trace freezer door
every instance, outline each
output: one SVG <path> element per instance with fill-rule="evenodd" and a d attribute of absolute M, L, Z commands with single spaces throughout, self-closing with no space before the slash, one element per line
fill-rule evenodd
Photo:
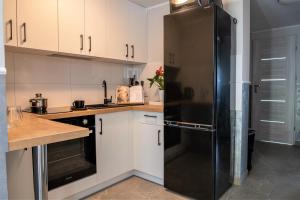
<path fill-rule="evenodd" d="M 194 199 L 201 199 L 210 200 L 214 198 L 213 182 L 214 166 L 213 145 L 214 147 L 214 132 L 204 131 L 191 128 L 182 128 L 166 125 L 164 134 L 165 140 L 165 161 L 164 182 L 164 186 L 168 189 Z"/>
<path fill-rule="evenodd" d="M 164 56 L 165 78 L 166 91 L 165 94 L 165 120 L 179 121 L 202 124 L 212 124 L 213 118 L 214 77 L 214 9 L 212 7 L 206 9 L 198 8 L 165 16 L 164 21 Z"/>

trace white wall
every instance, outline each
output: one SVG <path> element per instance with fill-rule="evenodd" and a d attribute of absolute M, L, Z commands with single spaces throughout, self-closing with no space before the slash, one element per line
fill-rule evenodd
<path fill-rule="evenodd" d="M 157 6 L 151 7 L 148 10 L 147 28 L 148 30 L 147 44 L 148 46 L 148 63 L 141 73 L 141 79 L 145 81 L 145 92 L 147 97 L 148 95 L 148 100 L 159 100 L 158 90 L 155 86 L 150 89 L 149 86 L 149 81 L 147 81 L 147 78 L 152 78 L 155 74 L 156 69 L 160 66 L 163 66 L 164 61 L 163 36 L 163 16 L 169 14 L 170 8 L 168 3 L 164 3 Z"/>
<path fill-rule="evenodd" d="M 44 97 L 48 98 L 48 107 L 53 107 L 70 106 L 74 100 L 81 99 L 85 100 L 87 104 L 103 103 L 104 95 L 104 90 L 102 87 L 102 81 L 106 80 L 108 84 L 108 97 L 112 96 L 115 97 L 115 90 L 118 85 L 128 84 L 128 81 L 123 78 L 126 66 L 120 64 L 116 64 L 76 59 L 63 58 L 43 56 L 37 55 L 23 54 L 7 52 L 6 56 L 7 76 L 7 97 L 8 105 L 19 105 L 25 108 L 29 106 L 29 99 L 34 97 L 35 93 L 42 93 Z"/>

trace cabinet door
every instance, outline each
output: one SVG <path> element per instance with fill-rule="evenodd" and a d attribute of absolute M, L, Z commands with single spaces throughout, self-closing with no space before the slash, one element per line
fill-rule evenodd
<path fill-rule="evenodd" d="M 18 43 L 19 47 L 29 48 L 42 50 L 57 51 L 58 49 L 58 35 L 57 12 L 57 0 L 17 0 L 17 21 L 18 36 Z"/>
<path fill-rule="evenodd" d="M 138 5 L 134 3 L 130 2 L 129 5 L 129 19 L 128 23 L 129 37 L 130 48 L 129 59 L 131 61 L 145 63 L 147 62 L 147 11 L 145 8 Z"/>
<path fill-rule="evenodd" d="M 59 32 L 59 51 L 64 53 L 77 54 L 83 54 L 85 49 L 84 36 L 84 0 L 58 0 Z"/>
<path fill-rule="evenodd" d="M 17 46 L 17 33 L 16 29 L 17 27 L 16 22 L 17 24 L 16 17 L 16 11 L 17 13 L 16 7 L 17 3 L 16 0 L 4 0 L 4 39 L 5 45 L 12 46 Z"/>
<path fill-rule="evenodd" d="M 164 153 L 164 147 L 163 149 L 164 144 L 163 137 L 163 126 L 150 125 L 137 122 L 135 127 L 134 134 L 134 151 L 135 169 L 147 174 L 163 179 L 164 163 L 163 157 Z"/>
<path fill-rule="evenodd" d="M 107 42 L 108 57 L 114 59 L 123 60 L 127 60 L 129 56 L 129 50 L 130 50 L 128 38 L 128 28 L 129 30 L 128 24 L 132 22 L 128 22 L 129 16 L 129 2 L 126 0 L 108 0 L 107 5 L 107 18 L 109 22 L 108 24 L 107 22 L 107 26 L 108 44 Z"/>
<path fill-rule="evenodd" d="M 27 151 L 23 150 L 14 151 L 10 152 L 7 153 L 7 170 L 8 190 L 8 199 L 34 199 L 34 191 L 33 174 L 32 155 L 32 151 L 33 150 L 29 149 Z"/>
<path fill-rule="evenodd" d="M 106 55 L 106 0 L 85 0 L 85 34 L 86 54 L 92 56 L 101 57 L 105 57 Z"/>
<path fill-rule="evenodd" d="M 129 121 L 129 112 L 118 112 L 120 113 L 115 113 L 100 115 L 97 116 L 97 159 L 98 173 L 99 171 L 101 181 L 105 181 L 113 178 L 118 176 L 131 170 L 131 165 L 132 159 L 130 148 L 132 144 L 132 137 L 130 132 Z M 100 128 L 102 123 L 102 129 Z"/>

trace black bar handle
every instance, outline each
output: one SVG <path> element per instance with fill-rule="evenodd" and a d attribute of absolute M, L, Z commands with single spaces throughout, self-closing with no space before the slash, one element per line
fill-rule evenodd
<path fill-rule="evenodd" d="M 89 38 L 89 52 L 93 51 L 92 50 L 92 37 L 91 36 L 87 37 Z"/>
<path fill-rule="evenodd" d="M 160 136 L 161 130 L 158 130 L 158 146 L 161 146 Z"/>
<path fill-rule="evenodd" d="M 144 115 L 144 117 L 153 118 L 157 118 L 157 116 L 151 115 Z"/>
<path fill-rule="evenodd" d="M 103 135 L 103 122 L 102 118 L 99 119 L 100 123 L 100 135 Z"/>
<path fill-rule="evenodd" d="M 126 53 L 126 58 L 128 58 L 129 54 L 129 46 L 130 45 L 126 44 L 126 50 L 127 48 Z"/>
<path fill-rule="evenodd" d="M 80 49 L 82 52 L 83 48 L 83 34 L 81 34 L 80 37 L 81 43 L 81 47 Z"/>
<path fill-rule="evenodd" d="M 9 36 L 8 41 L 14 40 L 13 39 L 13 29 L 12 25 L 13 27 L 13 23 L 12 19 L 8 21 L 8 23 L 10 27 L 10 38 Z"/>
<path fill-rule="evenodd" d="M 25 43 L 27 40 L 27 34 L 26 34 L 27 32 L 26 27 L 26 23 L 24 22 L 21 27 L 23 27 L 23 35 L 24 39 L 23 37 L 22 43 Z"/>
<path fill-rule="evenodd" d="M 131 58 L 134 58 L 135 56 L 135 49 L 134 45 L 131 45 L 132 50 L 132 54 Z"/>

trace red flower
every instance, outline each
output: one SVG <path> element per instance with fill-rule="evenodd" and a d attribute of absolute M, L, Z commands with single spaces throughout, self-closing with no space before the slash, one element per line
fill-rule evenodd
<path fill-rule="evenodd" d="M 159 76 L 163 76 L 164 75 L 164 71 L 161 65 L 160 68 L 156 71 L 156 75 Z"/>

